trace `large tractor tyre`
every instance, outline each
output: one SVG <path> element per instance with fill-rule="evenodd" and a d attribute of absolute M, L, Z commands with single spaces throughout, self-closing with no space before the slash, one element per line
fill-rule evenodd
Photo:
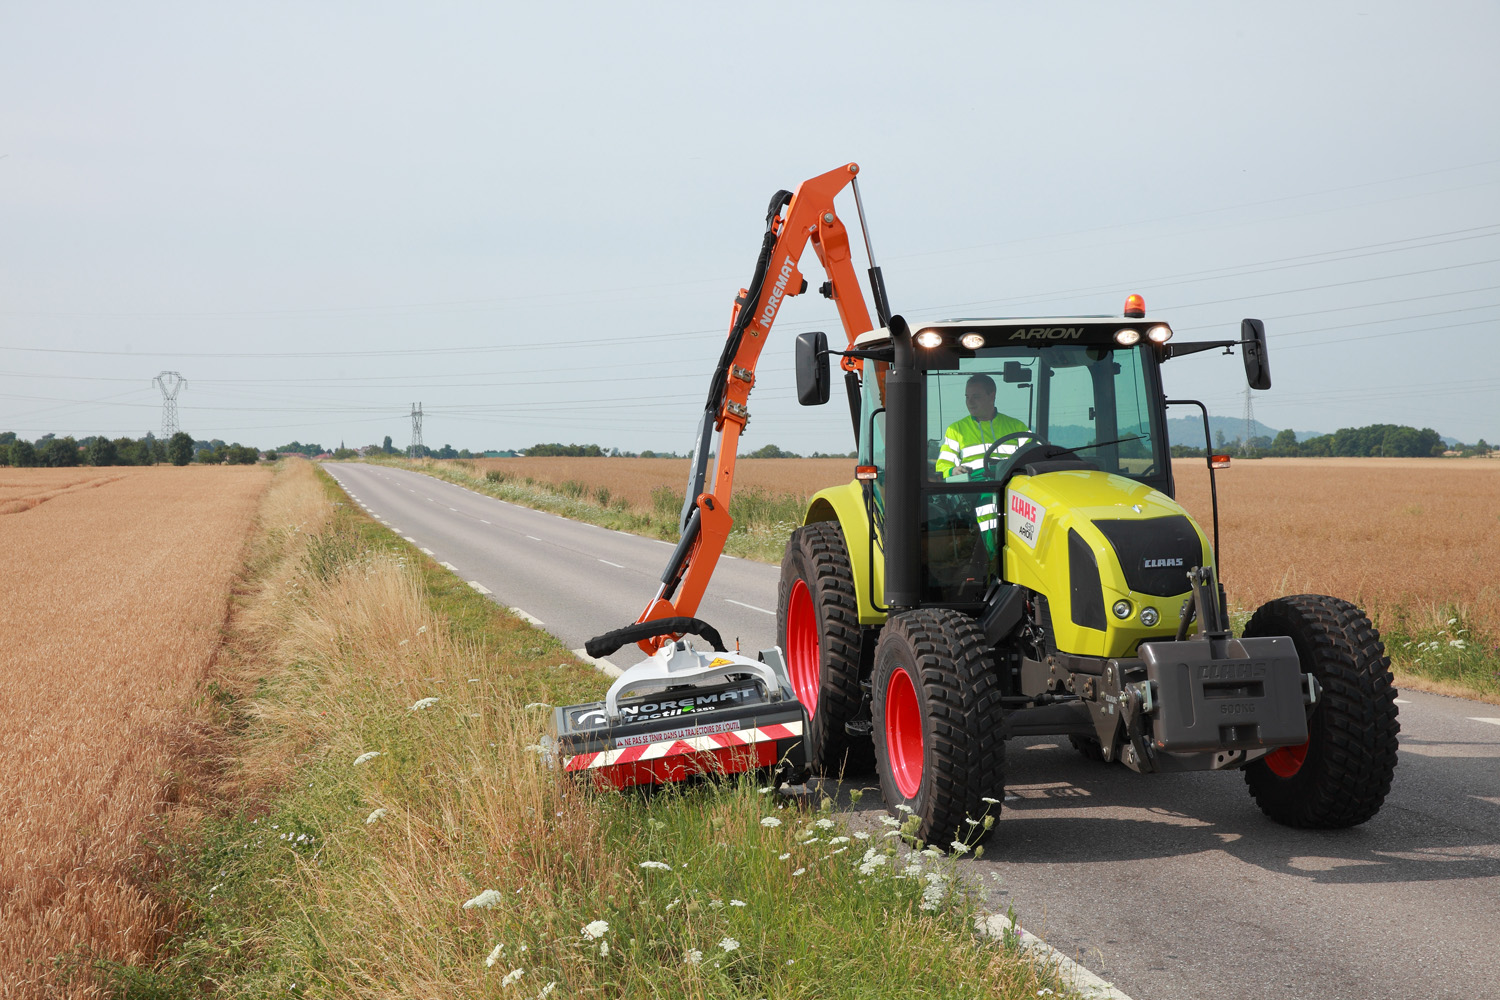
<path fill-rule="evenodd" d="M 896 615 L 886 623 L 876 648 L 872 682 L 873 732 L 877 769 L 885 802 L 918 818 L 915 837 L 945 850 L 956 840 L 972 846 L 988 837 L 987 816 L 998 821 L 1003 797 L 1004 748 L 1001 692 L 983 631 L 972 618 L 950 609 L 924 609 Z"/>
<path fill-rule="evenodd" d="M 1309 741 L 1301 746 L 1280 748 L 1245 768 L 1247 786 L 1262 811 L 1275 821 L 1295 828 L 1352 828 L 1377 814 L 1390 788 L 1397 759 L 1399 725 L 1392 674 L 1378 633 L 1362 610 L 1346 601 L 1319 595 L 1300 595 L 1272 600 L 1256 611 L 1243 631 L 1245 636 L 1290 636 L 1305 672 L 1312 672 L 1321 686 L 1321 697 L 1309 720 Z"/>
<path fill-rule="evenodd" d="M 796 529 L 789 539 L 782 562 L 777 614 L 778 640 L 784 652 L 794 691 L 808 712 L 809 728 L 805 736 L 809 765 L 818 773 L 835 777 L 867 774 L 874 763 L 870 740 L 848 735 L 844 725 L 858 715 L 862 701 L 860 678 L 860 632 L 858 606 L 850 561 L 842 532 L 835 522 L 818 522 Z"/>

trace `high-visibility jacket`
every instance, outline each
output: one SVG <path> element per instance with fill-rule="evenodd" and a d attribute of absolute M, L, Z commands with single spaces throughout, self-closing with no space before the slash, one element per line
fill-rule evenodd
<path fill-rule="evenodd" d="M 1024 423 L 998 411 L 990 421 L 979 421 L 969 415 L 948 426 L 935 467 L 939 475 L 948 477 L 960 471 L 978 470 L 983 466 L 985 452 L 999 439 L 1016 432 L 1024 432 L 1029 429 Z M 1025 443 L 1025 439 L 1017 437 L 999 446 L 995 451 L 995 457 L 1003 458 L 1014 453 L 1017 447 Z"/>

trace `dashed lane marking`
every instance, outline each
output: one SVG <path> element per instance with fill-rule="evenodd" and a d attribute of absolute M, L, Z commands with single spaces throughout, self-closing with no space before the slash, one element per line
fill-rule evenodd
<path fill-rule="evenodd" d="M 583 649 L 570 650 L 575 656 L 584 661 L 590 663 L 607 676 L 611 678 L 620 677 L 622 670 L 605 658 L 596 658 L 591 656 Z"/>
<path fill-rule="evenodd" d="M 416 540 L 412 537 L 403 535 L 403 539 L 409 542 L 409 543 L 416 544 Z"/>
<path fill-rule="evenodd" d="M 490 524 L 493 522 L 487 521 L 489 520 L 480 519 L 480 522 L 484 524 Z"/>
<path fill-rule="evenodd" d="M 450 508 L 452 507 L 448 508 L 451 512 L 457 512 L 457 508 Z"/>
<path fill-rule="evenodd" d="M 1500 718 L 1484 717 L 1469 717 L 1470 721 L 1474 721 L 1492 724 L 1500 727 Z"/>
<path fill-rule="evenodd" d="M 535 536 L 527 535 L 523 536 L 532 540 L 539 540 L 537 541 L 543 540 Z"/>
<path fill-rule="evenodd" d="M 623 565 L 600 558 L 597 561 L 616 568 L 625 568 Z"/>
<path fill-rule="evenodd" d="M 733 604 L 755 611 L 768 615 L 774 616 L 776 613 L 772 611 L 742 602 L 731 599 L 725 599 L 727 603 Z"/>
<path fill-rule="evenodd" d="M 478 582 L 470 580 L 472 581 L 467 581 L 468 585 L 477 592 L 483 595 L 489 595 L 493 592 Z"/>
<path fill-rule="evenodd" d="M 510 611 L 517 616 L 525 620 L 536 627 L 543 628 L 545 627 L 544 623 L 531 614 L 519 608 L 512 607 Z"/>
<path fill-rule="evenodd" d="M 424 547 L 419 550 L 430 556 L 435 556 L 435 553 L 431 550 Z"/>
<path fill-rule="evenodd" d="M 440 562 L 440 565 L 445 568 L 452 572 L 458 572 L 457 567 L 452 564 L 448 562 Z"/>
<path fill-rule="evenodd" d="M 1393 700 L 1395 705 L 1409 705 L 1413 703 L 1405 699 L 1397 698 Z"/>

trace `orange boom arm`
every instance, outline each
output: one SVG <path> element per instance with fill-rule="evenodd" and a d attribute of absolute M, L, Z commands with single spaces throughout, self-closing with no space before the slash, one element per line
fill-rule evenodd
<path fill-rule="evenodd" d="M 850 163 L 803 182 L 794 193 L 777 192 L 768 211 L 765 240 L 749 289 L 741 289 L 735 301 L 727 341 L 710 387 L 710 393 L 697 438 L 682 525 L 682 538 L 662 578 L 662 586 L 637 621 L 694 616 L 734 523 L 727 512 L 733 488 L 739 438 L 749 420 L 748 399 L 754 384 L 756 364 L 784 300 L 805 292 L 808 286 L 800 268 L 801 257 L 810 242 L 830 282 L 826 293 L 834 300 L 850 346 L 857 336 L 873 328 L 851 257 L 848 232 L 834 208 L 834 197 L 856 180 L 858 165 Z M 640 641 L 640 649 L 650 654 L 671 640 L 666 635 Z M 707 461 L 712 432 L 720 434 L 712 476 L 708 476 Z M 877 304 L 884 300 L 876 269 L 870 268 Z M 854 371 L 851 359 L 845 358 L 845 371 Z"/>

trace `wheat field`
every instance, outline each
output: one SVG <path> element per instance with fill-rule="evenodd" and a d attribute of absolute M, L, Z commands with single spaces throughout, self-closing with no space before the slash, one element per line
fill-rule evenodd
<path fill-rule="evenodd" d="M 1500 461 L 1477 459 L 1240 459 L 1218 475 L 1222 572 L 1231 603 L 1249 611 L 1271 597 L 1304 592 L 1324 593 L 1354 601 L 1384 620 L 1398 614 L 1416 628 L 1434 624 L 1456 611 L 1493 635 L 1500 631 Z M 599 458 L 517 458 L 478 460 L 476 466 L 555 485 L 573 479 L 593 490 L 602 487 L 640 509 L 650 509 L 652 488 L 665 486 L 681 493 L 687 476 L 687 460 Z M 852 479 L 854 461 L 846 459 L 743 459 L 736 468 L 736 488 L 805 496 Z M 1207 472 L 1204 459 L 1180 459 L 1173 462 L 1178 499 L 1210 534 L 1212 522 Z"/>
<path fill-rule="evenodd" d="M 86 963 L 96 957 L 137 964 L 150 960 L 173 920 L 146 888 L 156 863 L 148 839 L 161 828 L 168 806 L 185 797 L 210 763 L 203 744 L 207 713 L 201 686 L 219 650 L 232 582 L 242 566 L 243 549 L 270 471 L 253 467 L 152 468 L 100 470 L 5 469 L 0 476 L 0 546 L 6 568 L 0 586 L 0 831 L 0 998 L 96 996 Z"/>

